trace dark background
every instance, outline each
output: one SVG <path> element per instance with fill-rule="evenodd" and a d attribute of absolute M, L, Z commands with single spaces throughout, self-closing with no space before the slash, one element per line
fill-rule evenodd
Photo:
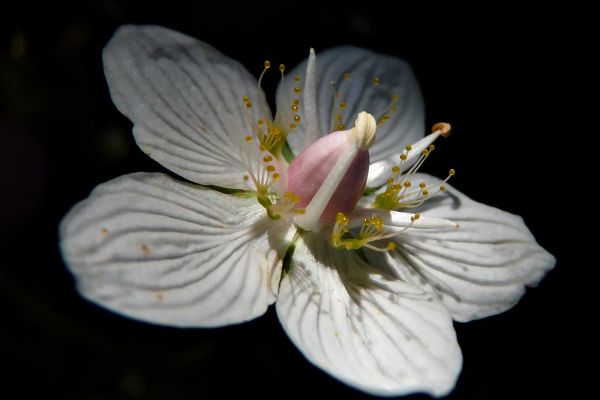
<path fill-rule="evenodd" d="M 75 291 L 73 279 L 63 265 L 57 247 L 57 224 L 70 207 L 87 196 L 96 184 L 133 171 L 162 171 L 161 167 L 139 152 L 130 133 L 131 123 L 113 107 L 103 75 L 100 52 L 118 26 L 125 23 L 157 23 L 208 42 L 259 75 L 264 58 L 293 67 L 313 45 L 318 50 L 348 42 L 409 60 L 423 88 L 429 125 L 441 120 L 453 123 L 454 135 L 442 142 L 424 170 L 442 176 L 450 166 L 459 171 L 452 184 L 476 199 L 523 216 L 540 244 L 557 256 L 558 266 L 513 309 L 501 315 L 455 326 L 464 355 L 464 370 L 450 399 L 590 398 L 593 367 L 597 354 L 594 278 L 598 262 L 586 253 L 595 235 L 586 231 L 599 214 L 586 206 L 598 182 L 584 178 L 594 159 L 594 114 L 584 112 L 581 91 L 586 89 L 584 52 L 598 51 L 594 46 L 585 47 L 578 14 L 585 12 L 555 1 L 498 1 L 476 6 L 397 2 L 395 7 L 373 1 L 333 3 L 215 1 L 121 2 L 111 0 L 72 4 L 25 2 L 2 10 L 0 30 L 0 170 L 3 185 L 0 200 L 0 240 L 2 255 L 0 274 L 0 398 L 55 395 L 67 399 L 162 399 L 330 397 L 353 399 L 369 397 L 344 386 L 309 364 L 287 339 L 271 308 L 264 317 L 243 325 L 211 330 L 157 327 L 125 319 L 82 300 Z M 266 89 L 272 96 L 277 79 L 267 79 Z M 587 129 L 576 128 L 586 120 Z"/>

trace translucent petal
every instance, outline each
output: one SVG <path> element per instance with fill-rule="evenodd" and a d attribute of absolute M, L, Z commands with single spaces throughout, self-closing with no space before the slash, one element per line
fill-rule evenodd
<path fill-rule="evenodd" d="M 105 49 L 103 55 L 105 72 L 112 98 L 118 109 L 134 123 L 134 135 L 139 146 L 149 155 L 167 168 L 194 182 L 232 188 L 244 188 L 243 176 L 246 170 L 239 155 L 239 145 L 245 135 L 253 134 L 248 120 L 256 120 L 269 112 L 263 93 L 258 91 L 256 80 L 238 63 L 230 59 L 208 45 L 185 35 L 157 26 L 124 26 L 117 31 Z M 245 109 L 243 97 L 248 96 L 253 105 L 250 109 Z"/>
<path fill-rule="evenodd" d="M 415 142 L 424 135 L 424 111 L 422 98 L 418 84 L 409 65 L 404 61 L 397 58 L 372 52 L 367 50 L 348 46 L 329 49 L 318 54 L 316 60 L 316 99 L 319 131 L 322 136 L 338 129 L 337 125 L 342 122 L 347 129 L 351 127 L 359 112 L 364 111 L 372 113 L 378 121 L 386 112 L 391 117 L 382 125 L 378 125 L 376 142 L 370 150 L 372 163 L 393 158 L 390 162 L 397 162 L 394 156 L 402 151 L 406 145 Z M 300 85 L 293 79 L 300 75 L 302 83 L 305 79 L 306 60 L 289 73 L 279 86 L 277 93 L 277 109 L 290 107 L 295 96 L 294 88 Z M 296 155 L 305 147 L 304 132 L 305 124 L 300 122 L 299 127 L 289 135 L 288 140 L 293 151 Z M 399 98 L 393 105 L 397 111 L 393 112 L 390 105 L 395 94 Z M 305 117 L 301 102 L 299 113 L 301 119 Z M 341 93 L 334 107 L 334 97 L 337 92 Z M 347 104 L 343 111 L 339 106 L 343 102 Z M 375 78 L 380 79 L 377 85 L 372 84 Z M 344 79 L 345 71 L 349 73 L 349 79 Z M 331 84 L 332 80 L 336 82 L 335 90 Z M 342 114 L 342 120 L 337 119 L 337 114 Z"/>
<path fill-rule="evenodd" d="M 439 396 L 448 393 L 453 387 L 461 368 L 462 356 L 458 346 L 450 317 L 441 303 L 430 293 L 384 274 L 364 262 L 355 252 L 334 250 L 321 236 L 305 232 L 294 253 L 291 270 L 282 282 L 276 307 L 278 316 L 286 332 L 299 349 L 312 363 L 349 385 L 372 394 L 387 396 L 400 395 L 415 392 L 424 392 Z"/>
<path fill-rule="evenodd" d="M 272 224 L 257 201 L 224 194 L 195 185 L 182 183 L 162 174 L 138 173 L 124 176 L 98 186 L 87 199 L 75 206 L 62 222 L 60 229 L 62 253 L 66 263 L 77 279 L 79 290 L 84 297 L 114 311 L 136 319 L 168 325 L 208 327 L 237 323 L 259 317 L 275 299 L 281 271 L 281 258 L 285 252 L 286 226 Z"/>
<path fill-rule="evenodd" d="M 460 225 L 458 229 L 438 231 L 418 230 L 407 230 L 406 234 L 395 237 L 397 250 L 387 253 L 364 252 L 371 263 L 386 267 L 404 281 L 417 285 L 437 295 L 450 311 L 455 320 L 464 322 L 503 312 L 515 305 L 525 291 L 525 286 L 535 286 L 555 264 L 554 257 L 537 244 L 534 238 L 520 217 L 474 201 L 447 184 L 447 192 L 439 194 L 414 211 L 419 211 L 425 216 L 448 219 Z M 420 173 L 417 179 L 431 184 L 440 183 L 439 179 Z"/>

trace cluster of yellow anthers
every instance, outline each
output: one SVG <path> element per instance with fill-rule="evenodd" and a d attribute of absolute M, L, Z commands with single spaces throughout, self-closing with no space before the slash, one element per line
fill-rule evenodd
<path fill-rule="evenodd" d="M 397 245 L 393 242 L 388 242 L 385 248 L 380 248 L 369 243 L 371 242 L 388 238 L 395 236 L 397 232 L 393 233 L 387 232 L 384 228 L 384 218 L 374 215 L 363 219 L 361 228 L 357 235 L 353 236 L 349 231 L 349 225 L 350 221 L 349 217 L 341 212 L 337 212 L 336 220 L 331 237 L 331 243 L 333 247 L 349 250 L 355 250 L 364 247 L 379 251 L 386 251 L 395 249 Z M 421 216 L 418 213 L 413 218 L 413 222 Z"/>
<path fill-rule="evenodd" d="M 290 106 L 291 114 L 288 112 L 279 112 L 273 121 L 269 117 L 268 109 L 260 109 L 259 113 L 262 117 L 254 121 L 247 111 L 246 116 L 254 134 L 264 148 L 278 157 L 289 133 L 298 127 L 298 123 L 302 120 L 299 114 L 300 108 L 300 100 L 298 97 L 302 90 L 300 86 L 301 76 L 295 75 L 294 80 L 298 86 L 293 87 L 294 97 Z M 271 64 L 268 60 L 264 62 L 264 68 L 258 80 L 258 92 L 261 93 L 261 88 L 262 80 L 265 74 L 271 67 Z M 253 104 L 251 100 L 248 96 L 242 96 L 243 103 L 246 110 L 252 108 Z M 279 68 L 282 81 L 284 77 L 285 65 L 280 63 Z"/>
<path fill-rule="evenodd" d="M 295 214 L 304 214 L 306 209 L 295 206 L 300 201 L 300 197 L 292 192 L 287 191 L 289 192 L 285 192 L 282 199 L 278 199 L 271 207 L 272 213 L 277 215 L 294 213 Z"/>
<path fill-rule="evenodd" d="M 446 190 L 445 184 L 455 173 L 455 169 L 450 169 L 447 177 L 440 184 L 429 186 L 424 182 L 420 182 L 417 188 L 413 188 L 412 180 L 419 169 L 435 148 L 432 143 L 428 148 L 422 150 L 419 158 L 408 171 L 404 171 L 403 168 L 408 159 L 409 153 L 413 150 L 411 145 L 407 145 L 404 152 L 400 154 L 400 163 L 391 167 L 391 177 L 387 180 L 385 192 L 381 193 L 377 196 L 372 207 L 376 208 L 390 210 L 397 210 L 403 208 L 414 208 L 421 205 L 428 199 L 441 192 Z M 446 137 L 450 134 L 450 125 L 445 123 L 441 123 L 433 126 L 432 131 L 441 131 L 441 136 Z"/>
<path fill-rule="evenodd" d="M 344 72 L 342 81 L 339 86 L 336 81 L 332 81 L 331 83 L 333 91 L 333 104 L 332 111 L 333 113 L 331 131 L 337 131 L 345 129 L 347 127 L 344 123 L 344 112 L 347 108 L 347 103 L 344 99 L 343 89 L 345 85 L 345 82 L 350 80 L 351 76 L 349 72 Z M 397 111 L 396 103 L 399 99 L 399 95 L 393 95 L 389 104 L 387 105 L 376 119 L 378 124 L 381 125 L 385 124 L 392 117 L 390 113 L 396 113 Z M 373 77 L 371 81 L 372 86 L 376 87 L 380 85 L 381 81 L 379 77 Z"/>

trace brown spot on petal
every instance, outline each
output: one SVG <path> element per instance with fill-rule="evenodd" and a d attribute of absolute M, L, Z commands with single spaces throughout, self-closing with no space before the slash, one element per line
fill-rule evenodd
<path fill-rule="evenodd" d="M 106 228 L 102 228 L 100 231 L 100 233 L 102 236 L 106 236 L 108 234 L 108 230 Z"/>
<path fill-rule="evenodd" d="M 150 248 L 145 244 L 141 244 L 139 247 L 139 248 L 143 255 L 147 255 L 150 254 Z"/>
<path fill-rule="evenodd" d="M 156 292 L 155 295 L 156 300 L 161 301 L 165 298 L 164 297 L 162 293 L 160 292 Z"/>

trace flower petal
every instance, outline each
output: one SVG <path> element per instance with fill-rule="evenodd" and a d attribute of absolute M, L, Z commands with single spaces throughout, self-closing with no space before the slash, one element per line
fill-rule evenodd
<path fill-rule="evenodd" d="M 179 182 L 162 174 L 137 173 L 120 177 L 97 187 L 87 199 L 75 206 L 62 222 L 60 229 L 62 250 L 65 261 L 78 280 L 78 287 L 83 296 L 116 312 L 141 320 L 168 325 L 208 327 L 237 323 L 260 316 L 275 299 L 281 268 L 281 257 L 285 252 L 285 225 L 273 226 L 265 216 L 264 209 L 253 200 L 224 194 L 198 186 Z"/>
<path fill-rule="evenodd" d="M 233 188 L 244 188 L 243 176 L 246 170 L 239 156 L 239 145 L 245 136 L 253 133 L 247 119 L 256 120 L 261 113 L 269 113 L 263 93 L 258 91 L 256 80 L 238 63 L 228 58 L 207 44 L 182 34 L 157 26 L 124 26 L 117 31 L 105 49 L 103 55 L 105 72 L 112 98 L 117 108 L 135 124 L 133 132 L 137 142 L 144 152 L 167 168 L 196 183 Z M 243 96 L 248 96 L 254 104 L 252 108 L 245 110 Z"/>
<path fill-rule="evenodd" d="M 397 247 L 396 251 L 385 253 L 365 251 L 368 259 L 374 264 L 386 266 L 397 276 L 405 281 L 422 287 L 438 295 L 449 310 L 455 320 L 463 322 L 500 313 L 514 306 L 525 291 L 525 286 L 535 286 L 555 264 L 554 257 L 537 244 L 534 238 L 520 217 L 474 201 L 447 184 L 447 191 L 429 200 L 417 210 L 425 216 L 449 219 L 459 225 L 458 229 L 440 231 L 408 230 L 406 234 L 396 237 Z M 417 180 L 424 181 L 429 185 L 439 183 L 440 179 L 419 173 Z"/>
<path fill-rule="evenodd" d="M 279 318 L 287 334 L 305 356 L 314 364 L 349 385 L 372 394 L 390 396 L 419 392 L 425 392 L 438 396 L 448 393 L 453 387 L 461 368 L 462 358 L 450 317 L 442 304 L 426 291 L 383 274 L 367 264 L 355 252 L 335 250 L 318 234 L 305 233 L 295 249 L 291 269 L 282 281 L 276 307 Z"/>
<path fill-rule="evenodd" d="M 391 158 L 390 162 L 397 162 L 395 156 L 401 152 L 407 144 L 415 142 L 424 135 L 424 109 L 423 102 L 418 84 L 409 65 L 400 59 L 349 46 L 331 48 L 318 54 L 316 61 L 316 74 L 318 125 L 321 136 L 337 130 L 338 121 L 335 116 L 342 111 L 339 106 L 339 102 L 345 102 L 347 107 L 343 112 L 342 122 L 347 128 L 351 127 L 359 112 L 366 111 L 374 115 L 379 120 L 386 112 L 391 118 L 382 125 L 378 125 L 376 142 L 370 150 L 371 159 L 373 163 Z M 278 87 L 277 96 L 277 109 L 289 109 L 295 95 L 294 88 L 299 84 L 293 79 L 298 76 L 305 80 L 306 60 L 288 74 Z M 291 148 L 297 154 L 305 147 L 303 122 L 289 135 L 288 140 Z M 395 102 L 396 112 L 390 111 L 390 104 L 395 94 L 399 99 Z M 339 99 L 334 107 L 333 99 L 336 92 L 340 93 Z M 300 116 L 304 119 L 303 107 L 300 107 Z M 349 79 L 344 79 L 344 72 L 349 72 Z M 374 77 L 379 79 L 378 85 L 373 84 Z M 331 81 L 336 81 L 336 88 L 332 88 Z M 390 163 L 385 173 L 389 172 Z"/>

